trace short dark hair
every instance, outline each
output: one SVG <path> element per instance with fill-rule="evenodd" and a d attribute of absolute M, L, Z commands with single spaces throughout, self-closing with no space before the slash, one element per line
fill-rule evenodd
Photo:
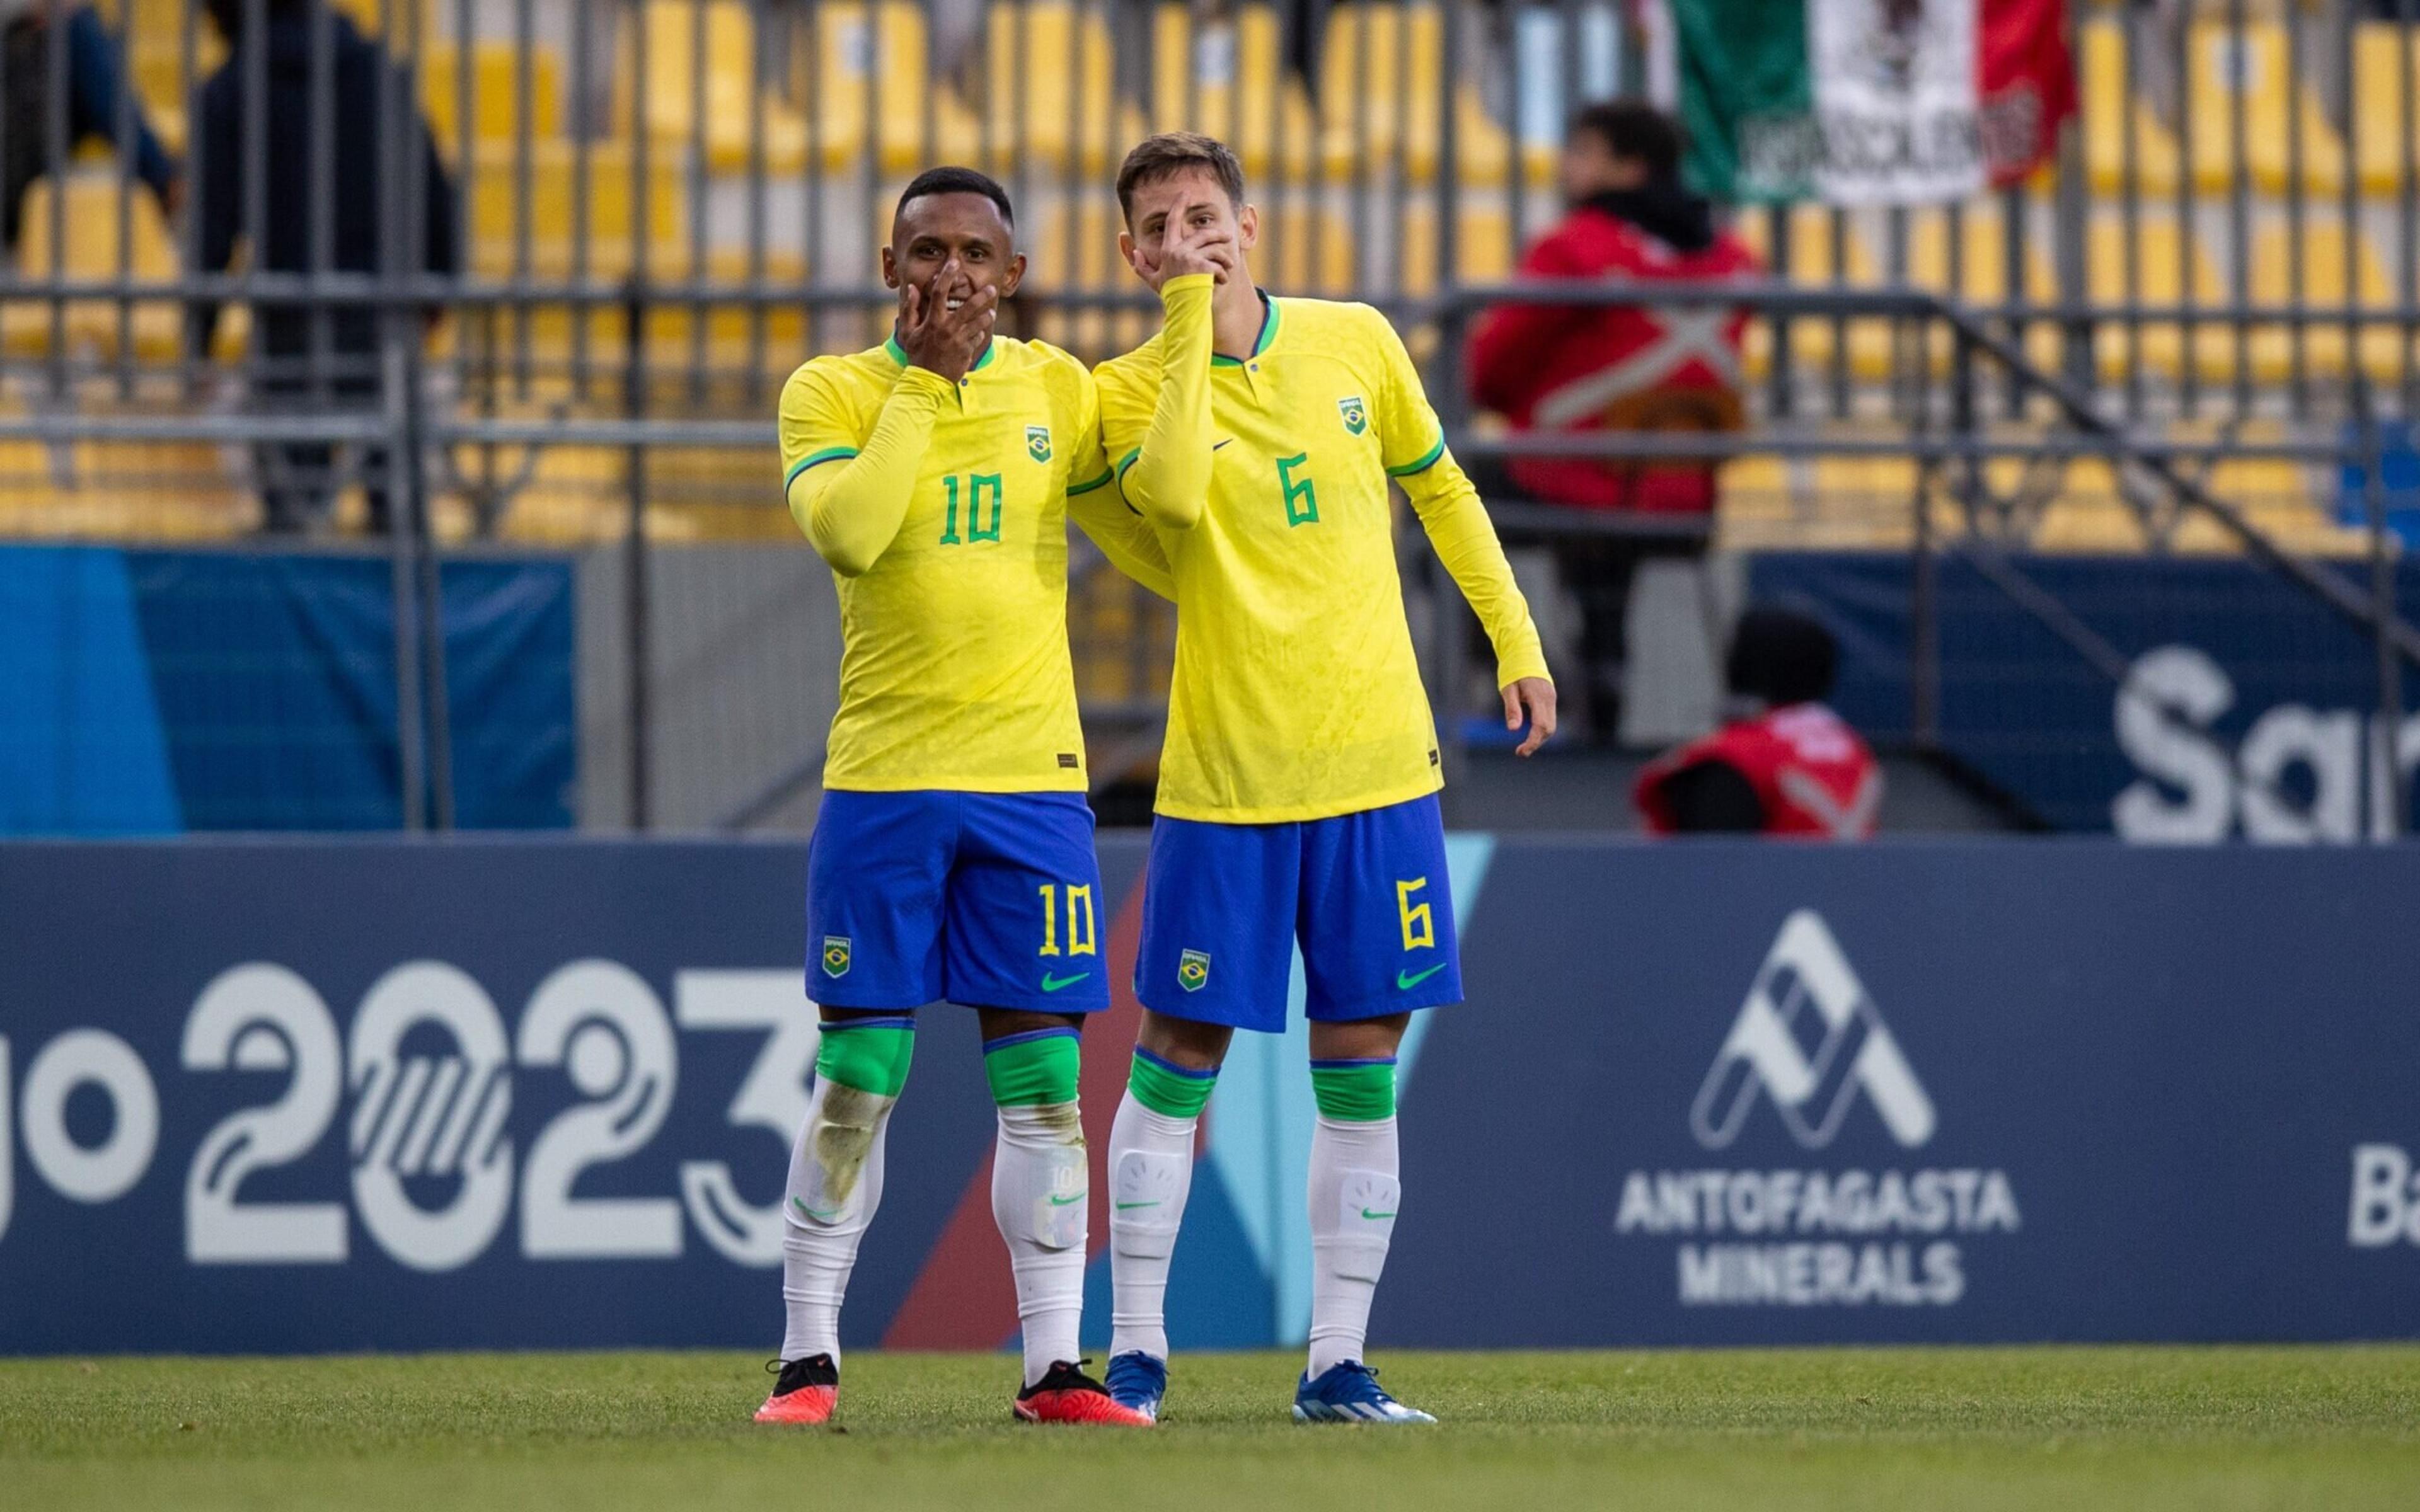
<path fill-rule="evenodd" d="M 954 193 L 972 193 L 987 198 L 998 208 L 1003 221 L 1013 228 L 1016 224 L 1009 194 L 999 182 L 978 170 L 962 166 L 945 165 L 928 169 L 916 176 L 901 193 L 894 209 L 894 220 L 913 200 L 932 195 Z"/>
<path fill-rule="evenodd" d="M 1762 700 L 1776 708 L 1821 700 L 1830 695 L 1835 682 L 1838 654 L 1836 639 L 1823 623 L 1803 612 L 1774 607 L 1759 607 L 1745 611 L 1734 629 L 1726 663 L 1726 681 L 1731 692 Z"/>
<path fill-rule="evenodd" d="M 1668 182 L 1677 178 L 1683 144 L 1682 130 L 1673 118 L 1649 105 L 1631 100 L 1594 104 L 1581 109 L 1571 121 L 1569 135 L 1592 134 L 1602 141 L 1614 157 L 1644 162 L 1652 181 Z"/>
<path fill-rule="evenodd" d="M 1131 222 L 1131 195 L 1137 188 L 1197 167 L 1211 173 L 1234 206 L 1240 208 L 1245 194 L 1242 167 L 1233 150 L 1215 138 L 1198 132 L 1175 131 L 1154 134 L 1136 145 L 1125 158 L 1116 178 L 1116 192 L 1124 216 Z"/>

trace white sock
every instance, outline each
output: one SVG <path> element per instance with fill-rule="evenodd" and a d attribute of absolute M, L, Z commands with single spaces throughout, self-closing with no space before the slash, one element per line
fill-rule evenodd
<path fill-rule="evenodd" d="M 879 1203 L 883 1180 L 885 1131 L 895 1100 L 818 1078 L 806 1122 L 794 1148 L 783 1200 L 783 1297 L 787 1322 L 780 1357 L 786 1362 L 825 1352 L 839 1360 L 838 1319 L 861 1241 Z"/>
<path fill-rule="evenodd" d="M 1396 1119 L 1391 1116 L 1376 1121 L 1341 1121 L 1319 1116 L 1311 1141 L 1308 1190 L 1313 1268 L 1308 1371 L 1312 1380 L 1341 1362 L 1363 1359 L 1370 1308 L 1385 1262 L 1400 1200 L 1399 1156 Z"/>
<path fill-rule="evenodd" d="M 1063 1103 L 1000 1107 L 992 1184 L 992 1211 L 1008 1248 L 1016 1284 L 1023 1344 L 1025 1385 L 1034 1385 L 1055 1363 L 1079 1359 L 1079 1333 L 1088 1228 L 1088 1157 L 1076 1102 Z"/>
<path fill-rule="evenodd" d="M 1109 1164 L 1111 1179 L 1112 1356 L 1138 1350 L 1165 1362 L 1169 1353 L 1163 1306 L 1172 1254 L 1189 1190 L 1198 1118 L 1171 1118 L 1141 1105 L 1130 1090 L 1124 1096 L 1113 1122 Z"/>

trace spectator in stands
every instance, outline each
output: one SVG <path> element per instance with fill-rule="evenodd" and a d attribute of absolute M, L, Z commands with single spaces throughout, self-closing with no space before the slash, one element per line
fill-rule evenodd
<path fill-rule="evenodd" d="M 66 85 L 64 153 L 87 140 L 100 139 L 126 150 L 117 139 L 121 114 L 129 114 L 132 138 L 132 173 L 158 197 L 164 213 L 174 214 L 181 193 L 178 169 L 154 134 L 139 98 L 130 99 L 119 52 L 91 5 L 69 5 L 60 0 L 0 0 L 0 48 L 5 48 L 5 62 L 0 62 L 0 244 L 13 254 L 20 239 L 23 194 L 30 184 L 49 172 L 53 47 L 62 49 Z"/>
<path fill-rule="evenodd" d="M 195 91 L 193 208 L 197 224 L 198 271 L 218 272 L 230 267 L 239 237 L 247 234 L 245 177 L 257 162 L 263 178 L 259 245 L 250 248 L 250 267 L 266 272 L 299 273 L 312 270 L 316 182 L 328 182 L 326 270 L 342 273 L 452 274 L 460 269 L 454 194 L 407 74 L 338 9 L 324 12 L 334 80 L 329 95 L 334 129 L 324 166 L 315 165 L 312 144 L 314 38 L 324 0 L 207 0 L 210 14 L 230 45 L 230 58 Z M 381 311 L 356 304 L 323 311 L 331 362 L 317 392 L 308 371 L 315 312 L 302 306 L 255 304 L 260 368 L 253 375 L 256 395 L 290 409 L 298 400 L 360 409 L 378 394 Z M 331 447 L 316 443 L 278 443 L 258 452 L 266 528 L 271 532 L 300 531 L 324 518 L 334 495 Z M 265 140 L 246 142 L 246 16 L 256 4 L 265 11 Z M 388 526 L 389 457 L 373 446 L 359 456 L 373 531 Z M 388 102 L 409 120 L 410 140 L 402 151 L 388 151 L 379 112 Z M 217 308 L 207 304 L 194 312 L 191 339 L 196 355 L 208 352 Z M 416 173 L 419 192 L 417 245 L 410 239 L 414 225 L 394 177 Z M 418 314 L 393 312 L 411 340 L 440 314 L 433 306 Z"/>
<path fill-rule="evenodd" d="M 1742 616 L 1733 635 L 1725 670 L 1733 705 L 1730 719 L 1715 732 L 1652 763 L 1638 778 L 1634 801 L 1654 833 L 1748 833 L 1838 840 L 1869 839 L 1883 793 L 1883 775 L 1863 740 L 1823 702 L 1834 684 L 1838 645 L 1823 625 L 1805 615 L 1776 609 L 1753 609 Z"/>
<path fill-rule="evenodd" d="M 1515 433 L 1730 430 L 1742 424 L 1740 363 L 1744 313 L 1669 306 L 1497 306 L 1481 317 L 1471 338 L 1468 366 L 1474 401 L 1505 416 Z M 1524 278 L 1701 281 L 1754 275 L 1757 260 L 1744 243 L 1716 224 L 1709 202 L 1684 189 L 1679 176 L 1683 138 L 1674 121 L 1650 106 L 1627 102 L 1590 106 L 1575 118 L 1560 160 L 1560 186 L 1569 213 L 1525 255 L 1518 270 Z M 1580 602 L 1589 739 L 1607 745 L 1617 737 L 1627 594 L 1644 555 L 1702 550 L 1714 498 L 1715 464 L 1703 458 L 1652 461 L 1534 456 L 1513 459 L 1503 471 L 1511 491 L 1533 500 L 1588 510 L 1652 517 L 1671 530 L 1558 536 L 1554 544 L 1560 577 Z"/>

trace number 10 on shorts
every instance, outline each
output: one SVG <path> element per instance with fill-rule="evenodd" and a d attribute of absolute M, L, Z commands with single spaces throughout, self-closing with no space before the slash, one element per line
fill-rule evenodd
<path fill-rule="evenodd" d="M 1069 884 L 1064 887 L 1066 955 L 1095 954 L 1095 922 L 1093 886 Z M 1059 942 L 1060 928 L 1059 884 L 1044 884 L 1037 888 L 1043 901 L 1044 921 L 1043 943 L 1038 954 L 1042 956 L 1057 956 L 1062 953 Z"/>

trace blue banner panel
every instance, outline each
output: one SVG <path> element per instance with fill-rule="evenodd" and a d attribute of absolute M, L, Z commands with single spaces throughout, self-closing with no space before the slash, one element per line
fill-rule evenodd
<path fill-rule="evenodd" d="M 2420 1033 L 2402 969 L 2420 849 L 2133 848 L 2089 841 L 1842 847 L 1538 842 L 1497 843 L 1461 929 L 1470 1003 L 1424 1016 L 1402 1103 L 1405 1207 L 1373 1323 L 1378 1346 L 2420 1337 Z M 769 1345 L 778 1327 L 779 1196 L 816 1043 L 801 981 L 800 846 L 503 840 L 0 846 L 0 1352 Z M 885 1199 L 851 1288 L 847 1340 L 874 1343 L 915 1308 L 954 1305 L 920 1280 L 985 1255 L 979 1180 L 994 1123 L 969 1013 L 931 1011 L 891 1139 Z M 1218 1154 L 1229 1135 L 1306 1120 L 1307 1077 L 1256 1065 L 1268 1041 L 1243 1041 L 1212 1108 L 1212 1146 L 1175 1273 L 1179 1347 L 1295 1334 L 1283 1300 L 1308 1258 L 1280 1232 L 1299 1203 L 1298 1151 L 1264 1139 L 1267 1181 Z M 1104 838 L 1104 918 L 1130 933 L 1140 839 Z M 1252 1074 L 1292 1103 L 1234 1103 Z M 1125 1046 L 1096 1034 L 1085 1054 L 1124 1063 Z"/>
<path fill-rule="evenodd" d="M 2022 557 L 2013 564 L 2130 661 L 2123 691 L 1962 557 L 1939 561 L 1940 737 L 1948 750 L 2054 825 L 2149 841 L 2351 841 L 2375 832 L 2388 814 L 2385 768 L 2370 728 L 2379 701 L 2374 646 L 2367 635 L 2275 575 L 2240 558 Z M 1912 584 L 1906 553 L 1764 553 L 1750 560 L 1751 596 L 1810 611 L 1833 628 L 1842 651 L 1836 707 L 1870 737 L 1904 739 L 1911 718 Z M 2396 739 L 2397 769 L 2408 790 L 2420 759 L 2420 717 L 2409 717 Z M 2420 561 L 2399 565 L 2397 595 L 2406 617 L 2420 615 Z"/>
<path fill-rule="evenodd" d="M 383 556 L 151 551 L 124 554 L 185 824 L 192 829 L 391 829 L 401 825 L 393 567 Z M 441 578 L 457 824 L 465 828 L 564 828 L 571 825 L 577 732 L 574 703 L 574 572 L 567 559 L 448 561 Z"/>

